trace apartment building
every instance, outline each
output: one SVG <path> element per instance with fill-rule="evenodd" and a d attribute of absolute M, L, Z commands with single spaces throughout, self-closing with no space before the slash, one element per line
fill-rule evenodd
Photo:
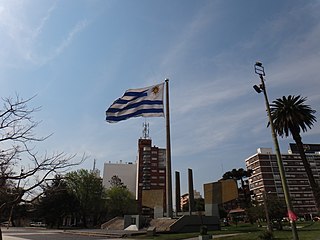
<path fill-rule="evenodd" d="M 266 198 L 270 193 L 284 199 L 284 195 L 283 191 L 276 157 L 271 148 L 257 148 L 257 153 L 245 160 L 246 166 L 249 171 L 250 168 L 253 172 L 252 175 L 249 179 L 249 186 L 252 193 L 251 197 L 259 202 L 263 202 L 263 194 L 266 194 Z M 297 152 L 296 144 L 290 144 L 290 148 L 287 154 L 281 154 L 288 185 L 290 195 L 295 213 L 300 216 L 310 216 L 310 214 L 317 214 L 317 210 L 314 197 L 300 156 Z M 305 144 L 305 151 L 315 179 L 320 185 L 320 144 Z"/>
<path fill-rule="evenodd" d="M 152 140 L 150 139 L 142 138 L 138 140 L 138 152 L 137 175 L 137 195 L 139 211 L 141 214 L 146 215 L 153 216 L 156 206 L 160 211 L 159 215 L 161 215 L 166 207 L 166 150 L 157 147 L 152 145 Z"/>
<path fill-rule="evenodd" d="M 189 207 L 189 193 L 187 193 L 183 194 L 180 198 L 180 207 L 183 211 L 183 209 L 188 209 Z M 202 198 L 201 193 L 195 190 L 194 191 L 194 199 L 200 199 Z"/>

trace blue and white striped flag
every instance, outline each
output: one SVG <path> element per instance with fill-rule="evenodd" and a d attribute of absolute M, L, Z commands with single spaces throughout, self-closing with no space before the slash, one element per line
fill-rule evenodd
<path fill-rule="evenodd" d="M 159 84 L 148 87 L 137 89 L 130 89 L 125 92 L 123 96 L 115 101 L 109 108 L 106 112 L 106 121 L 112 123 L 117 122 L 128 119 L 134 117 L 163 117 L 164 115 L 163 99 L 164 87 L 164 83 Z"/>

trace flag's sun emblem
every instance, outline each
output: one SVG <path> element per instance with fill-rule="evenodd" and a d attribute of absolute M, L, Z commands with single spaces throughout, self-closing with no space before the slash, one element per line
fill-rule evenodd
<path fill-rule="evenodd" d="M 156 95 L 159 91 L 159 87 L 157 86 L 156 86 L 152 88 L 152 92 Z"/>

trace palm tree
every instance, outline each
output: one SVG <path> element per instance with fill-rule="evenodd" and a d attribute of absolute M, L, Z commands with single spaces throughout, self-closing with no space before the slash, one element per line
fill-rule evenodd
<path fill-rule="evenodd" d="M 311 170 L 310 165 L 306 157 L 300 133 L 301 131 L 306 132 L 309 127 L 310 130 L 314 122 L 316 122 L 316 118 L 314 114 L 316 111 L 311 108 L 310 106 L 305 104 L 306 98 L 300 97 L 300 95 L 294 96 L 289 95 L 288 98 L 284 96 L 273 101 L 273 104 L 270 104 L 271 116 L 274 126 L 275 130 L 279 136 L 284 137 L 288 137 L 290 132 L 295 141 L 304 166 L 316 203 L 318 210 L 320 210 L 320 195 L 319 186 L 315 180 Z"/>

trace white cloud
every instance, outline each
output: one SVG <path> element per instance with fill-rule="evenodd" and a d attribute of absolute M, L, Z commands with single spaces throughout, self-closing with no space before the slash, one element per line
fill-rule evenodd
<path fill-rule="evenodd" d="M 193 17 L 189 23 L 187 23 L 184 29 L 181 29 L 180 33 L 176 35 L 177 37 L 176 39 L 172 39 L 172 44 L 170 49 L 163 55 L 162 62 L 159 64 L 160 68 L 170 70 L 175 69 L 175 68 L 183 58 L 185 52 L 189 49 L 190 45 L 194 44 L 194 39 L 200 31 L 205 31 L 207 26 L 212 22 L 212 20 L 216 15 L 212 13 L 213 5 L 214 5 L 211 1 L 202 7 L 197 14 Z"/>
<path fill-rule="evenodd" d="M 81 20 L 83 21 L 79 21 L 69 32 L 67 36 L 55 49 L 52 54 L 51 54 L 45 58 L 42 59 L 42 64 L 43 64 L 53 59 L 62 54 L 65 49 L 71 44 L 74 39 L 75 36 L 82 31 L 88 26 L 88 21 L 86 20 Z"/>
<path fill-rule="evenodd" d="M 73 28 L 68 30 L 64 39 L 59 43 L 54 46 L 40 50 L 38 42 L 44 31 L 51 31 L 47 27 L 47 23 L 50 21 L 56 21 L 58 16 L 54 14 L 57 8 L 56 3 L 49 5 L 45 2 L 41 2 L 39 6 L 29 1 L 4 1 L 0 3 L 0 39 L 1 43 L 0 52 L 0 64 L 4 67 L 22 68 L 30 66 L 37 66 L 42 65 L 62 54 L 65 49 L 71 44 L 77 34 L 84 30 L 88 24 L 88 20 L 80 20 L 75 24 Z"/>
<path fill-rule="evenodd" d="M 175 97 L 174 107 L 177 113 L 184 114 L 195 111 L 198 109 L 202 109 L 204 112 L 206 108 L 211 108 L 211 109 L 215 106 L 220 106 L 228 102 L 232 102 L 245 94 L 248 90 L 248 86 L 243 84 L 238 83 L 231 79 L 221 77 L 220 80 L 216 79 L 211 82 L 210 80 L 204 79 L 197 81 L 193 84 L 189 84 L 182 89 L 175 92 L 176 96 Z"/>
<path fill-rule="evenodd" d="M 176 87 L 171 91 L 172 115 L 172 123 L 175 135 L 175 144 L 174 155 L 179 156 L 185 156 L 210 150 L 218 149 L 221 144 L 230 144 L 236 142 L 242 135 L 248 142 L 251 138 L 245 136 L 250 135 L 257 143 L 270 142 L 269 134 L 270 130 L 265 128 L 268 122 L 262 94 L 258 103 L 249 101 L 249 91 L 253 91 L 251 86 L 259 81 L 257 76 L 257 82 L 250 82 L 249 77 L 255 77 L 252 66 L 249 72 L 244 72 L 249 69 L 244 67 L 248 58 L 248 44 L 237 43 L 239 52 L 234 52 L 234 49 L 227 49 L 218 55 L 211 57 L 216 63 L 223 62 L 224 68 L 229 71 L 224 75 L 203 75 L 193 81 L 187 76 L 180 75 L 188 84 L 184 86 L 183 82 L 171 85 Z M 287 89 L 293 88 L 308 95 L 314 106 L 319 106 L 318 88 L 320 83 L 318 77 L 319 54 L 320 49 L 317 40 L 320 33 L 320 24 L 316 24 L 306 32 L 303 38 L 285 38 L 286 42 L 281 42 L 275 52 L 276 59 L 272 59 L 271 63 L 267 64 L 267 86 L 272 96 L 281 92 L 285 95 Z M 183 71 L 188 71 L 191 66 L 182 66 L 179 61 L 193 44 L 193 38 L 198 32 L 208 30 L 205 21 L 194 20 L 186 27 L 186 31 L 182 30 L 182 34 L 178 34 L 180 37 L 164 56 L 163 67 L 168 69 L 172 66 L 174 72 Z M 295 12 L 289 16 L 281 16 L 273 22 L 267 23 L 267 38 L 262 40 L 260 34 L 255 35 L 249 50 L 252 51 L 260 45 L 260 49 L 272 39 L 282 39 L 286 29 L 290 23 L 290 17 L 296 17 L 296 14 L 305 15 L 306 8 L 299 13 Z M 229 68 L 227 59 L 233 59 L 232 63 L 239 63 Z M 309 134 L 317 134 L 319 128 L 315 126 Z M 266 139 L 258 138 L 267 135 Z M 228 106 L 228 110 L 221 106 Z M 200 16 L 205 19 L 205 14 Z M 307 89 L 304 93 L 303 88 Z"/>
<path fill-rule="evenodd" d="M 39 34 L 41 34 L 42 31 L 46 24 L 46 23 L 50 18 L 52 14 L 56 8 L 56 4 L 54 3 L 47 11 L 46 16 L 45 14 L 41 20 L 40 18 L 39 24 L 35 29 L 33 34 L 32 39 L 36 39 L 37 38 Z"/>

